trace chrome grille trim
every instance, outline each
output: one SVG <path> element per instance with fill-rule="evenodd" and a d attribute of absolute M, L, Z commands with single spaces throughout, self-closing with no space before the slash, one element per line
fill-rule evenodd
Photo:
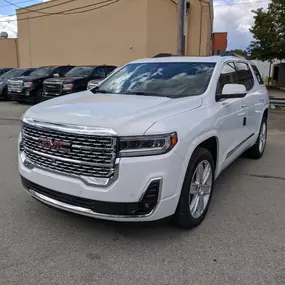
<path fill-rule="evenodd" d="M 31 164 L 32 167 L 36 166 L 45 170 L 52 171 L 61 174 L 76 176 L 89 184 L 93 184 L 101 186 L 107 186 L 117 178 L 117 173 L 118 167 L 116 166 L 119 162 L 116 156 L 117 150 L 117 137 L 111 136 L 102 136 L 102 127 L 99 131 L 100 136 L 96 133 L 95 128 L 88 128 L 87 134 L 83 134 L 83 127 L 75 127 L 75 132 L 72 132 L 74 126 L 66 125 L 61 125 L 56 129 L 58 125 L 50 124 L 45 121 L 42 125 L 40 121 L 36 121 L 36 124 L 31 124 L 31 119 L 22 119 L 22 146 L 23 162 L 26 161 Z M 71 150 L 45 148 L 39 147 L 38 140 L 43 137 L 49 139 L 53 139 L 71 143 Z M 105 128 L 104 132 L 109 132 Z M 69 131 L 61 131 L 63 129 Z"/>
<path fill-rule="evenodd" d="M 8 90 L 12 92 L 22 92 L 23 88 L 23 80 L 9 80 L 8 83 Z"/>

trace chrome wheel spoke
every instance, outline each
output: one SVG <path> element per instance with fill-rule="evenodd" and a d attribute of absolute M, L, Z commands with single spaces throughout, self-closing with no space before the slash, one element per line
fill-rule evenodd
<path fill-rule="evenodd" d="M 193 200 L 191 204 L 190 205 L 190 210 L 193 216 L 194 213 L 195 215 L 195 213 L 197 210 L 199 202 L 199 197 L 198 195 L 194 195 L 193 198 Z"/>
<path fill-rule="evenodd" d="M 203 177 L 202 184 L 206 184 L 207 182 L 210 177 L 212 170 L 211 172 L 211 168 L 210 164 L 206 164 L 204 169 L 203 172 Z"/>
<path fill-rule="evenodd" d="M 205 207 L 204 203 L 204 199 L 203 196 L 198 196 L 198 202 L 197 209 L 197 213 L 199 216 L 203 214 L 202 213 L 204 212 Z"/>
<path fill-rule="evenodd" d="M 201 162 L 197 167 L 196 172 L 196 177 L 195 182 L 199 183 L 200 185 L 202 182 L 203 178 L 203 174 L 204 170 L 203 165 Z"/>
<path fill-rule="evenodd" d="M 200 184 L 196 182 L 193 183 L 192 181 L 190 189 L 190 194 L 197 194 L 198 192 L 198 188 Z"/>
<path fill-rule="evenodd" d="M 211 185 L 201 185 L 201 188 L 204 195 L 209 195 L 211 191 Z"/>

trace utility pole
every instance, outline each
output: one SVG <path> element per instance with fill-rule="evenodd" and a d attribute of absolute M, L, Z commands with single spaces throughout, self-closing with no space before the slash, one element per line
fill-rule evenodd
<path fill-rule="evenodd" d="M 186 9 L 186 0 L 178 0 L 178 27 L 177 50 L 177 54 L 180 55 L 185 55 L 185 27 Z"/>

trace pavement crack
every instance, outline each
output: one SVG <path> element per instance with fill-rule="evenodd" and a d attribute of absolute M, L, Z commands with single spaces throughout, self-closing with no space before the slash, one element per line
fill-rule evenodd
<path fill-rule="evenodd" d="M 269 175 L 253 174 L 243 174 L 245 175 L 253 177 L 255 177 L 267 179 L 271 179 L 284 180 L 285 182 L 285 177 L 282 177 Z"/>

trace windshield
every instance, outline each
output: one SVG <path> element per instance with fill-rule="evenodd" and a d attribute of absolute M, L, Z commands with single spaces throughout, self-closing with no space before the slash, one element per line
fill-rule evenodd
<path fill-rule="evenodd" d="M 66 73 L 65 77 L 81 77 L 90 76 L 94 68 L 95 67 L 74 67 L 74 68 L 70 70 L 70 71 Z"/>
<path fill-rule="evenodd" d="M 23 71 L 23 69 L 12 69 L 1 76 L 0 79 L 8 79 L 22 75 Z"/>
<path fill-rule="evenodd" d="M 52 76 L 54 71 L 56 67 L 42 67 L 38 68 L 32 72 L 31 71 L 30 76 Z"/>
<path fill-rule="evenodd" d="M 216 63 L 198 62 L 154 62 L 152 63 L 144 63 L 128 64 L 112 76 L 109 77 L 100 87 L 100 89 L 110 93 L 119 94 L 134 94 L 148 96 L 160 96 L 174 98 L 189 96 L 199 95 L 205 92 L 209 83 L 212 74 Z"/>

